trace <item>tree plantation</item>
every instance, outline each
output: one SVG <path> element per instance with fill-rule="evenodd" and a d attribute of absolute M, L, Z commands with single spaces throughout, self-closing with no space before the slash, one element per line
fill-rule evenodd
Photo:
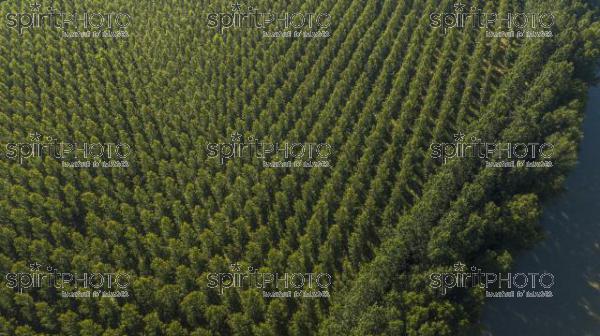
<path fill-rule="evenodd" d="M 596 11 L 582 0 L 473 0 L 462 3 L 445 0 L 306 0 L 234 2 L 199 0 L 31 1 L 7 0 L 0 3 L 0 276 L 0 335 L 152 335 L 237 336 L 372 335 L 441 336 L 477 334 L 486 291 L 494 292 L 498 286 L 459 285 L 444 275 L 462 272 L 510 273 L 515 254 L 543 238 L 538 221 L 543 200 L 560 191 L 565 177 L 576 163 L 586 96 L 600 52 L 600 25 Z M 525 145 L 525 154 L 507 158 L 506 145 L 485 149 L 485 155 L 439 155 L 474 143 Z M 99 143 L 104 150 L 85 147 Z"/>

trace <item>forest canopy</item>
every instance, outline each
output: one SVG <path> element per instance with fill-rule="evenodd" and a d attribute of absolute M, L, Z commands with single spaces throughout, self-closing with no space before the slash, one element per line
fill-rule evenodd
<path fill-rule="evenodd" d="M 514 254 L 541 238 L 538 222 L 543 198 L 560 191 L 565 175 L 576 163 L 585 99 L 600 53 L 600 24 L 593 8 L 580 0 L 540 1 L 357 0 L 257 1 L 249 3 L 218 1 L 0 1 L 0 335 L 196 335 L 293 335 L 464 335 L 476 329 L 485 294 L 479 287 L 451 288 L 443 295 L 430 285 L 431 273 L 452 272 L 457 262 L 494 272 L 510 270 Z M 458 143 L 538 144 L 520 158 L 523 149 L 476 152 L 472 144 L 458 151 Z M 515 167 L 486 167 L 486 162 L 511 160 Z M 447 160 L 435 155 L 436 148 L 445 153 Z"/>

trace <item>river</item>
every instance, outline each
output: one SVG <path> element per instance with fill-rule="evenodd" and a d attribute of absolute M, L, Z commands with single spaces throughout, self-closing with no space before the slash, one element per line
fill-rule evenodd
<path fill-rule="evenodd" d="M 600 336 L 600 330 L 600 86 L 590 88 L 584 123 L 584 138 L 580 148 L 579 163 L 566 180 L 565 191 L 545 204 L 541 224 L 546 234 L 545 239 L 530 250 L 517 257 L 513 272 L 552 272 L 555 277 L 555 284 L 552 288 L 553 298 L 487 298 L 482 317 L 484 329 L 483 335 L 492 336 Z"/>

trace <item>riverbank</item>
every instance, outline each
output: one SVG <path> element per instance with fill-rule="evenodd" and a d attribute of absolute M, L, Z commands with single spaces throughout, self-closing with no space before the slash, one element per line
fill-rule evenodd
<path fill-rule="evenodd" d="M 567 179 L 563 193 L 545 205 L 541 223 L 546 235 L 544 240 L 518 257 L 513 272 L 545 271 L 555 274 L 556 284 L 553 288 L 554 298 L 532 298 L 525 300 L 519 300 L 508 298 L 487 298 L 482 317 L 482 323 L 485 329 L 483 335 L 494 336 L 517 336 L 521 335 L 534 336 L 600 336 L 600 127 L 600 85 L 590 89 L 584 121 L 584 135 L 579 154 L 579 163 Z"/>

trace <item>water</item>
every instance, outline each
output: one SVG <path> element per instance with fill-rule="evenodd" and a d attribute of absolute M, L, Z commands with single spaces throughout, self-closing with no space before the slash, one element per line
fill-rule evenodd
<path fill-rule="evenodd" d="M 600 85 L 590 89 L 584 124 L 584 136 L 579 155 L 579 163 L 567 178 L 565 191 L 545 205 L 541 223 L 546 234 L 545 240 L 517 258 L 514 272 L 552 272 L 555 277 L 555 284 L 552 288 L 554 298 L 487 298 L 482 317 L 482 322 L 486 329 L 483 335 L 504 336 L 600 336 L 600 330 Z"/>

